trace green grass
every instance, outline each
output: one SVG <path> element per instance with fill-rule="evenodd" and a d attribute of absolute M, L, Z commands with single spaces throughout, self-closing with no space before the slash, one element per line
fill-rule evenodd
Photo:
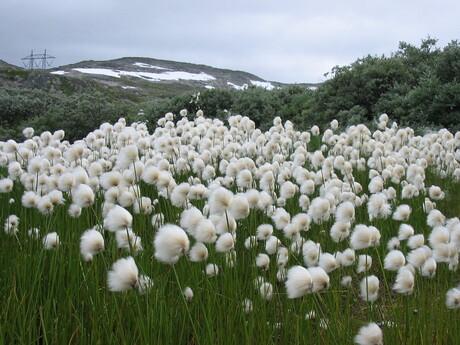
<path fill-rule="evenodd" d="M 355 224 L 375 225 L 382 234 L 380 245 L 357 251 L 355 255 L 366 254 L 373 256 L 373 265 L 368 273 L 356 273 L 356 266 L 338 268 L 330 273 L 331 285 L 326 291 L 291 300 L 287 298 L 284 283 L 277 281 L 276 255 L 270 255 L 271 263 L 267 272 L 254 266 L 256 254 L 264 252 L 264 243 L 259 241 L 257 246 L 248 250 L 242 245 L 248 236 L 255 235 L 257 226 L 271 221 L 263 211 L 253 209 L 247 218 L 237 222 L 236 262 L 233 268 L 226 264 L 225 255 L 216 251 L 213 244 L 207 244 L 210 256 L 206 262 L 192 263 L 184 255 L 176 265 L 164 265 L 154 258 L 153 240 L 157 231 L 151 224 L 151 215 L 134 215 L 133 231 L 142 238 L 144 251 L 134 254 L 117 248 L 114 233 L 104 232 L 105 250 L 94 257 L 93 263 L 83 262 L 79 249 L 79 238 L 85 230 L 102 223 L 102 195 L 78 218 L 71 218 L 66 213 L 70 202 L 56 206 L 52 214 L 47 217 L 34 210 L 21 207 L 22 186 L 17 181 L 13 192 L 0 195 L 0 222 L 13 213 L 20 218 L 19 232 L 15 237 L 0 231 L 0 344 L 290 344 L 351 344 L 360 327 L 372 320 L 382 327 L 385 344 L 455 344 L 460 342 L 459 311 L 445 308 L 445 293 L 460 282 L 458 271 L 450 271 L 446 263 L 439 263 L 435 278 L 426 278 L 417 273 L 414 294 L 406 296 L 397 294 L 391 289 L 397 273 L 383 270 L 383 260 L 387 252 L 386 242 L 397 234 L 400 222 L 390 219 L 369 220 L 364 205 L 357 209 Z M 107 289 L 107 273 L 116 260 L 133 254 L 140 273 L 150 276 L 154 283 L 148 293 L 141 295 L 136 291 L 112 292 Z M 438 202 L 438 208 L 449 217 L 459 216 L 460 204 L 456 197 L 460 191 L 460 184 L 449 178 L 441 179 L 428 169 L 425 185 L 437 184 L 448 192 L 446 199 Z M 321 243 L 324 252 L 342 251 L 350 246 L 348 241 L 334 243 L 329 236 L 329 230 L 333 223 L 332 219 L 321 224 L 314 224 L 302 237 Z M 410 200 L 394 200 L 392 207 L 408 202 L 413 211 L 408 223 L 427 238 L 430 230 L 426 224 L 426 215 L 421 207 L 425 194 Z M 373 303 L 363 302 L 359 297 L 359 283 L 366 276 L 374 273 L 380 280 L 379 299 Z M 181 209 L 172 206 L 168 199 L 160 197 L 154 213 L 163 213 L 167 221 L 178 224 Z M 273 298 L 269 301 L 264 300 L 253 283 L 258 276 L 273 284 Z M 44 250 L 41 239 L 44 234 L 56 231 L 62 244 L 56 249 Z M 140 183 L 142 194 L 156 200 L 158 192 L 154 186 Z M 218 276 L 208 277 L 204 272 L 207 263 L 217 264 L 220 269 Z M 292 216 L 302 211 L 296 203 L 298 194 L 285 207 Z M 367 188 L 368 172 L 354 171 L 355 178 Z M 304 263 L 301 255 L 291 252 L 288 267 Z M 340 286 L 340 280 L 345 275 L 353 276 L 352 286 L 347 289 Z M 39 227 L 42 235 L 38 240 L 27 236 L 27 229 Z M 195 292 L 192 301 L 186 301 L 181 292 L 187 285 Z M 252 300 L 253 310 L 246 314 L 242 306 L 245 299 Z M 289 249 L 291 244 L 278 229 L 275 233 Z M 310 145 L 309 150 L 319 149 L 317 137 Z M 316 318 L 308 319 L 304 316 L 313 311 Z M 191 203 L 202 208 L 203 199 Z M 403 242 L 401 250 L 407 254 L 409 250 Z M 0 174 L 6 177 L 6 171 L 1 169 Z"/>

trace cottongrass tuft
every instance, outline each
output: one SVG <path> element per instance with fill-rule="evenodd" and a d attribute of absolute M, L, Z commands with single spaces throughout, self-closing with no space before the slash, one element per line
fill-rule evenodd
<path fill-rule="evenodd" d="M 357 250 L 367 248 L 372 246 L 372 233 L 369 228 L 369 227 L 363 224 L 360 224 L 356 225 L 351 235 L 350 241 L 352 249 Z"/>
<path fill-rule="evenodd" d="M 409 218 L 412 211 L 411 207 L 409 205 L 403 204 L 404 205 L 399 205 L 394 212 L 392 216 L 393 219 L 399 221 L 407 221 Z"/>
<path fill-rule="evenodd" d="M 172 224 L 166 224 L 159 228 L 156 234 L 154 242 L 155 252 L 155 258 L 160 261 L 164 263 L 173 264 L 177 262 L 182 255 L 188 251 L 190 243 L 187 235 L 183 229 L 176 225 Z"/>
<path fill-rule="evenodd" d="M 438 210 L 436 209 L 432 209 L 428 214 L 427 219 L 427 223 L 429 226 L 433 228 L 437 226 L 442 226 L 444 225 L 446 221 L 446 217 Z"/>
<path fill-rule="evenodd" d="M 384 260 L 384 268 L 391 271 L 396 271 L 401 267 L 405 265 L 405 257 L 403 253 L 401 251 L 397 250 L 391 250 L 386 256 Z"/>
<path fill-rule="evenodd" d="M 263 253 L 259 253 L 256 258 L 256 266 L 263 270 L 268 270 L 270 262 L 270 259 L 268 255 Z"/>
<path fill-rule="evenodd" d="M 375 323 L 373 322 L 361 327 L 357 335 L 355 336 L 354 341 L 356 344 L 363 345 L 383 345 L 383 334 L 381 328 Z"/>
<path fill-rule="evenodd" d="M 301 266 L 294 266 L 288 270 L 287 275 L 287 279 L 285 283 L 287 291 L 288 298 L 292 299 L 301 297 L 312 291 L 313 285 L 313 279 L 310 272 L 305 267 Z"/>
<path fill-rule="evenodd" d="M 205 272 L 208 277 L 214 277 L 218 275 L 219 271 L 219 267 L 215 264 L 210 263 L 210 264 L 207 265 L 205 269 Z"/>
<path fill-rule="evenodd" d="M 308 270 L 311 276 L 313 282 L 312 291 L 313 292 L 320 292 L 325 290 L 329 287 L 330 283 L 330 279 L 327 273 L 323 268 L 319 267 L 309 267 Z"/>
<path fill-rule="evenodd" d="M 116 292 L 123 291 L 134 288 L 138 282 L 138 274 L 139 274 L 137 266 L 133 258 L 130 256 L 126 258 L 122 258 L 118 260 L 112 265 L 112 269 L 108 272 L 107 281 L 108 287 L 110 291 Z"/>
<path fill-rule="evenodd" d="M 245 314 L 248 314 L 253 311 L 253 304 L 251 300 L 247 298 L 243 300 L 242 304 L 243 310 Z"/>
<path fill-rule="evenodd" d="M 53 233 L 49 233 L 43 237 L 43 244 L 46 250 L 47 249 L 53 249 L 59 247 L 60 243 L 59 235 L 55 232 L 51 232 Z"/>
<path fill-rule="evenodd" d="M 208 250 L 206 246 L 201 242 L 196 242 L 191 248 L 189 252 L 189 255 L 190 261 L 194 262 L 198 262 L 205 261 L 208 257 Z"/>
<path fill-rule="evenodd" d="M 363 278 L 360 284 L 360 297 L 365 301 L 373 302 L 377 300 L 378 296 L 379 286 L 379 280 L 375 275 L 371 275 Z"/>
<path fill-rule="evenodd" d="M 258 226 L 256 231 L 257 233 L 257 238 L 260 240 L 266 240 L 272 235 L 273 231 L 273 226 L 270 224 L 262 224 Z"/>
<path fill-rule="evenodd" d="M 104 218 L 103 226 L 106 230 L 114 232 L 124 230 L 131 227 L 133 218 L 130 212 L 124 208 L 118 205 L 113 205 L 108 212 Z"/>
<path fill-rule="evenodd" d="M 189 287 L 187 287 L 189 286 L 185 287 L 183 291 L 184 297 L 185 297 L 187 301 L 191 301 L 193 299 L 194 295 L 194 294 L 193 290 Z"/>
<path fill-rule="evenodd" d="M 19 231 L 18 226 L 19 228 L 19 217 L 18 217 L 15 215 L 9 215 L 5 221 L 4 225 L 4 229 L 5 233 L 10 235 L 14 235 Z"/>
<path fill-rule="evenodd" d="M 450 309 L 459 309 L 460 307 L 460 288 L 458 287 L 456 288 L 452 288 L 447 291 L 446 296 L 446 307 Z"/>
<path fill-rule="evenodd" d="M 340 283 L 342 287 L 347 288 L 351 287 L 352 279 L 352 277 L 350 276 L 343 276 Z"/>
<path fill-rule="evenodd" d="M 393 290 L 401 294 L 412 294 L 414 289 L 415 279 L 414 275 L 410 268 L 406 266 L 402 266 L 398 271 L 395 283 L 393 286 Z"/>
<path fill-rule="evenodd" d="M 105 249 L 104 248 L 104 239 L 101 233 L 94 229 L 90 229 L 85 231 L 82 235 L 80 239 L 80 250 L 81 254 L 85 261 L 91 262 L 94 255 Z"/>
<path fill-rule="evenodd" d="M 153 280 L 149 277 L 145 275 L 140 275 L 136 284 L 135 285 L 140 295 L 144 295 L 144 294 L 148 293 L 153 286 Z"/>
<path fill-rule="evenodd" d="M 262 298 L 268 301 L 269 301 L 272 299 L 273 295 L 273 286 L 272 284 L 268 282 L 265 282 L 260 286 L 259 291 L 260 293 Z"/>
<path fill-rule="evenodd" d="M 357 273 L 365 272 L 366 271 L 370 269 L 372 265 L 372 257 L 368 255 L 364 254 L 360 254 L 358 258 L 358 262 Z"/>
<path fill-rule="evenodd" d="M 220 235 L 215 244 L 216 248 L 216 251 L 221 252 L 227 252 L 234 248 L 235 243 L 235 239 L 233 234 L 227 232 L 227 233 Z"/>

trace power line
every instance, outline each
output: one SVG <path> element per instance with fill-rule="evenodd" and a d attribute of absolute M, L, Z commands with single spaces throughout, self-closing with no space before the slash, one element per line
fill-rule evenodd
<path fill-rule="evenodd" d="M 31 70 L 37 69 L 42 70 L 46 69 L 46 68 L 51 66 L 52 60 L 56 58 L 47 54 L 45 49 L 44 53 L 42 54 L 34 54 L 32 50 L 30 55 L 23 58 L 22 58 L 24 66 Z"/>

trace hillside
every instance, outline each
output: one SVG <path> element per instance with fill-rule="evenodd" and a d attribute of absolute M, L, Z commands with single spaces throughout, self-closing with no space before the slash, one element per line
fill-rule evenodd
<path fill-rule="evenodd" d="M 210 89 L 243 89 L 254 86 L 270 89 L 287 86 L 285 84 L 267 81 L 247 72 L 216 68 L 210 66 L 148 58 L 132 57 L 127 57 L 118 59 L 105 61 L 84 61 L 74 64 L 62 66 L 42 71 L 30 71 L 1 61 L 0 66 L 0 87 L 23 88 L 35 88 L 61 91 L 66 94 L 77 93 L 87 91 L 101 91 L 112 95 L 117 98 L 125 98 L 133 100 L 143 100 L 176 96 L 186 92 Z"/>

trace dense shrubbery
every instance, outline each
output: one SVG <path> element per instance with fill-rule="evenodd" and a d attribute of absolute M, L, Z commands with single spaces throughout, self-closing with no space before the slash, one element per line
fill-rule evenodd
<path fill-rule="evenodd" d="M 430 38 L 423 40 L 419 48 L 401 41 L 398 51 L 387 57 L 368 56 L 357 60 L 349 66 L 335 67 L 330 74 L 331 78 L 320 86 L 315 94 L 315 100 L 310 108 L 305 110 L 303 118 L 304 124 L 313 123 L 320 123 L 325 124 L 336 117 L 340 122 L 350 124 L 363 122 L 368 123 L 379 114 L 387 113 L 399 123 L 416 127 L 444 127 L 454 130 L 459 129 L 460 107 L 460 47 L 458 41 L 453 41 L 442 49 L 436 47 L 436 40 Z"/>
<path fill-rule="evenodd" d="M 132 102 L 124 100 L 113 100 L 108 96 L 101 93 L 86 93 L 67 96 L 61 93 L 38 90 L 22 90 L 2 88 L 0 92 L 0 140 L 15 139 L 21 139 L 23 127 L 33 126 L 37 133 L 62 129 L 66 132 L 66 139 L 73 141 L 81 138 L 93 128 L 99 127 L 102 122 L 109 121 L 115 121 L 124 116 L 130 121 L 135 121 L 139 106 Z"/>
<path fill-rule="evenodd" d="M 177 114 L 183 109 L 187 109 L 191 114 L 200 108 L 206 114 L 225 120 L 232 114 L 241 114 L 249 116 L 261 130 L 266 130 L 271 127 L 274 116 L 278 116 L 283 120 L 290 120 L 296 123 L 300 123 L 302 111 L 310 107 L 310 104 L 313 99 L 314 91 L 302 86 L 293 85 L 282 89 L 277 89 L 269 91 L 262 88 L 254 87 L 244 90 L 215 89 L 203 91 L 198 95 L 188 95 L 188 94 L 165 100 L 152 102 L 146 105 L 145 112 L 145 119 L 154 126 L 158 118 L 162 117 L 165 113 L 170 111 Z"/>

